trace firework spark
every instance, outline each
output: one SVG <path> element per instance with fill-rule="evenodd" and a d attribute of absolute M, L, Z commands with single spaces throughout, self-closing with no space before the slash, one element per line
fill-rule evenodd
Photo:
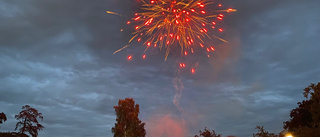
<path fill-rule="evenodd" d="M 146 46 L 146 50 L 152 46 L 165 50 L 165 60 L 166 60 L 172 48 L 177 45 L 180 47 L 182 56 L 186 56 L 194 53 L 194 48 L 200 47 L 207 51 L 207 56 L 209 57 L 208 52 L 214 51 L 214 47 L 207 45 L 207 41 L 214 39 L 216 39 L 227 43 L 227 41 L 215 35 L 214 32 L 218 32 L 220 33 L 224 31 L 220 24 L 224 17 L 224 13 L 235 12 L 236 10 L 232 8 L 224 9 L 221 3 L 217 3 L 213 0 L 151 0 L 149 1 L 141 0 L 141 12 L 135 13 L 133 18 L 126 23 L 133 26 L 135 31 L 132 33 L 133 35 L 126 46 L 114 52 L 114 54 L 129 46 L 132 41 L 142 42 Z M 107 13 L 122 16 L 114 12 L 107 11 Z M 192 67 L 191 72 L 193 73 L 196 71 Z M 143 55 L 142 59 L 146 59 L 146 55 Z M 180 62 L 180 67 L 185 67 L 181 64 Z"/>

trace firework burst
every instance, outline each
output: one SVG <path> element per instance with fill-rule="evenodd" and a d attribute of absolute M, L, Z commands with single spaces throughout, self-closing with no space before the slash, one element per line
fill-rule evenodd
<path fill-rule="evenodd" d="M 219 40 L 227 43 L 227 41 L 215 35 L 214 32 L 224 32 L 223 28 L 219 27 L 224 17 L 224 13 L 234 12 L 237 10 L 230 8 L 224 10 L 221 3 L 217 3 L 213 0 L 151 0 L 149 1 L 141 0 L 141 12 L 135 13 L 133 18 L 127 22 L 127 24 L 134 27 L 133 35 L 126 46 L 114 52 L 114 54 L 129 46 L 134 41 L 140 42 L 146 46 L 146 50 L 151 47 L 157 47 L 161 50 L 165 50 L 165 60 L 166 60 L 172 48 L 177 45 L 180 47 L 182 56 L 186 56 L 194 53 L 194 48 L 203 48 L 207 53 L 208 58 L 210 53 L 216 49 L 211 46 L 207 46 L 206 41 L 214 39 L 219 39 Z M 107 13 L 122 16 L 113 12 L 107 11 Z M 185 67 L 185 63 L 179 63 L 180 67 Z M 195 72 L 194 68 L 191 68 L 191 73 Z M 132 56 L 129 56 L 128 59 L 131 60 Z M 145 53 L 142 58 L 146 58 Z"/>

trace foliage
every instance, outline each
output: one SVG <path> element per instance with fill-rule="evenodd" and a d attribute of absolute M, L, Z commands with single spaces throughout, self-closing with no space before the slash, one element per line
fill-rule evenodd
<path fill-rule="evenodd" d="M 5 133 L 0 132 L 0 137 L 29 137 L 29 136 L 23 133 L 23 134 L 18 133 L 14 132 L 3 132 Z"/>
<path fill-rule="evenodd" d="M 202 137 L 200 136 L 205 137 L 221 137 L 221 134 L 216 134 L 214 130 L 211 130 L 211 131 L 205 127 L 204 131 L 199 130 L 200 135 L 195 135 L 195 137 Z"/>
<path fill-rule="evenodd" d="M 286 129 L 290 131 L 292 131 L 297 130 L 294 128 L 301 127 L 311 127 L 312 117 L 312 115 L 309 110 L 310 110 L 310 106 L 311 102 L 309 100 L 305 101 L 305 100 L 301 102 L 296 103 L 299 105 L 299 106 L 291 111 L 290 115 L 291 119 L 292 120 L 284 122 L 284 129 Z"/>
<path fill-rule="evenodd" d="M 320 81 L 317 85 L 313 84 L 310 85 L 304 89 L 304 93 L 303 94 L 306 99 L 308 99 L 297 103 L 299 106 L 291 111 L 290 114 L 291 119 L 288 121 L 284 122 L 284 129 L 288 130 L 289 132 L 293 133 L 294 136 L 305 137 L 316 137 L 320 136 L 320 85 Z"/>
<path fill-rule="evenodd" d="M 133 99 L 131 98 L 127 98 L 124 100 L 119 100 L 118 105 L 119 106 L 114 106 L 115 111 L 117 116 L 115 125 L 112 129 L 112 133 L 114 133 L 114 137 L 145 137 L 146 133 L 145 129 L 144 128 L 145 123 L 142 123 L 141 120 L 140 121 L 138 117 L 139 111 L 139 106 L 137 103 L 135 106 L 135 103 Z"/>
<path fill-rule="evenodd" d="M 0 112 L 0 124 L 1 124 L 7 120 L 7 119 L 6 115 L 2 112 L 1 114 Z"/>
<path fill-rule="evenodd" d="M 263 126 L 259 126 L 257 125 L 255 129 L 259 130 L 258 131 L 258 133 L 254 134 L 253 133 L 253 137 L 278 137 L 280 136 L 273 134 L 275 133 L 269 133 L 269 132 L 265 130 Z"/>
<path fill-rule="evenodd" d="M 25 131 L 29 132 L 30 135 L 32 135 L 32 137 L 36 137 L 38 134 L 38 130 L 42 130 L 44 127 L 40 124 L 39 123 L 37 119 L 39 118 L 39 119 L 43 120 L 43 118 L 42 113 L 39 113 L 38 110 L 33 108 L 28 105 L 26 105 L 22 107 L 23 110 L 17 115 L 15 115 L 15 118 L 18 120 L 20 120 L 16 125 L 15 131 L 16 130 L 19 128 L 19 132 L 23 134 Z M 20 128 L 18 127 L 22 127 Z"/>

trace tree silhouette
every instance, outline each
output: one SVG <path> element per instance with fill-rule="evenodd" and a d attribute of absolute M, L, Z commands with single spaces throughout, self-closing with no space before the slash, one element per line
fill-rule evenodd
<path fill-rule="evenodd" d="M 118 105 L 119 106 L 114 106 L 117 118 L 116 119 L 117 123 L 115 123 L 115 125 L 112 129 L 112 133 L 114 133 L 114 137 L 145 137 L 146 133 L 145 129 L 144 128 L 145 123 L 142 123 L 141 120 L 140 121 L 138 117 L 139 111 L 139 106 L 137 103 L 135 106 L 135 103 L 133 99 L 131 98 L 127 98 L 124 100 L 119 100 Z"/>
<path fill-rule="evenodd" d="M 0 132 L 0 137 L 30 137 L 28 135 L 14 132 Z"/>
<path fill-rule="evenodd" d="M 320 135 L 320 81 L 317 85 L 313 84 L 310 85 L 304 89 L 304 93 L 303 94 L 307 100 L 302 100 L 304 101 L 296 103 L 299 105 L 299 106 L 291 111 L 290 114 L 291 119 L 288 121 L 284 122 L 284 129 L 289 131 L 289 132 L 293 133 L 294 136 L 309 137 L 319 137 Z"/>
<path fill-rule="evenodd" d="M 254 134 L 253 133 L 253 137 L 278 137 L 280 136 L 273 134 L 275 133 L 269 133 L 269 132 L 265 130 L 263 126 L 256 126 L 255 130 L 256 128 L 258 131 L 258 133 Z"/>
<path fill-rule="evenodd" d="M 1 114 L 0 112 L 0 124 L 1 124 L 7 120 L 7 119 L 6 115 L 2 112 Z"/>
<path fill-rule="evenodd" d="M 38 110 L 33 108 L 28 105 L 26 105 L 22 107 L 23 110 L 17 115 L 15 115 L 15 117 L 17 120 L 21 120 L 16 124 L 16 126 L 15 130 L 20 129 L 19 130 L 22 135 L 26 131 L 33 137 L 37 137 L 38 134 L 38 130 L 42 130 L 44 127 L 40 124 L 39 123 L 37 119 L 39 118 L 39 119 L 43 120 L 43 118 L 42 113 L 39 113 Z"/>
<path fill-rule="evenodd" d="M 216 134 L 214 130 L 209 131 L 211 130 L 209 130 L 205 127 L 204 131 L 199 130 L 200 135 L 195 135 L 195 137 L 202 137 L 200 136 L 205 137 L 221 137 L 221 134 Z"/>

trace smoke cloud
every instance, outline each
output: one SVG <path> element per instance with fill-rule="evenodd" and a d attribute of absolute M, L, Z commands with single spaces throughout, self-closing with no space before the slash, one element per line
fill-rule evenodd
<path fill-rule="evenodd" d="M 149 119 L 146 123 L 147 136 L 150 137 L 184 137 L 187 135 L 187 131 L 186 124 L 185 120 L 184 120 L 180 118 L 171 116 L 171 114 L 168 114 L 164 116 L 154 116 Z"/>

